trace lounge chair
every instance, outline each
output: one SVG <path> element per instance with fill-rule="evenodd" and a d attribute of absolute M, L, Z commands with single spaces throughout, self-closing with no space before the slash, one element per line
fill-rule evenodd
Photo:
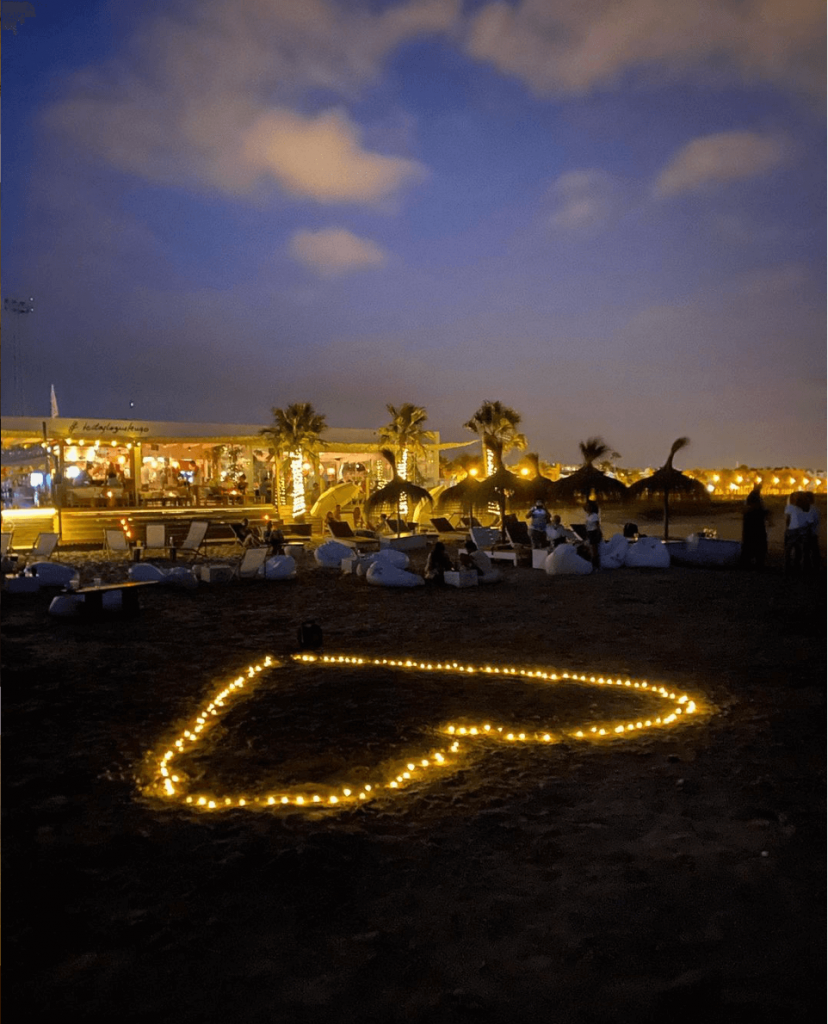
<path fill-rule="evenodd" d="M 366 533 L 356 533 L 347 522 L 332 520 L 326 523 L 333 537 L 340 542 L 349 546 L 361 546 L 375 544 L 380 544 L 378 539 L 374 534 L 369 535 Z"/>
<path fill-rule="evenodd" d="M 59 538 L 59 533 L 39 533 L 35 542 L 31 549 L 27 554 L 28 559 L 50 559 L 57 546 Z"/>
<path fill-rule="evenodd" d="M 201 520 L 193 520 L 190 524 L 188 533 L 181 545 L 177 549 L 179 555 L 186 553 L 190 553 L 195 560 L 204 544 L 209 522 Z"/>
<path fill-rule="evenodd" d="M 507 518 L 505 524 L 505 530 L 506 536 L 512 547 L 526 546 L 531 547 L 532 543 L 526 522 L 515 519 Z"/>
<path fill-rule="evenodd" d="M 437 536 L 441 538 L 445 537 L 457 540 L 464 538 L 466 534 L 465 530 L 460 529 L 454 526 L 447 517 L 434 517 L 429 520 L 433 530 L 436 531 Z M 432 533 L 430 538 L 434 539 L 434 534 Z"/>
<path fill-rule="evenodd" d="M 104 550 L 113 554 L 120 553 L 129 555 L 130 549 L 128 538 L 121 529 L 104 529 Z"/>
<path fill-rule="evenodd" d="M 264 569 L 265 561 L 269 554 L 269 548 L 265 546 L 247 548 L 236 566 L 234 567 L 233 578 L 244 579 L 254 578 L 259 575 L 259 571 Z"/>
<path fill-rule="evenodd" d="M 483 528 L 479 520 L 476 517 L 473 516 L 469 517 L 461 517 L 461 522 L 465 527 L 478 529 Z"/>
<path fill-rule="evenodd" d="M 0 551 L 0 557 L 6 557 L 9 553 L 11 549 L 11 544 L 13 536 L 13 531 L 2 531 L 2 548 Z"/>
<path fill-rule="evenodd" d="M 504 546 L 500 541 L 500 531 L 495 528 L 473 527 L 469 528 L 469 534 L 479 550 L 484 551 L 490 559 L 508 561 L 517 566 L 517 552 L 513 545 Z"/>
<path fill-rule="evenodd" d="M 165 553 L 167 548 L 166 537 L 166 528 L 164 524 L 147 524 L 145 534 L 144 552 L 152 550 L 159 550 Z"/>

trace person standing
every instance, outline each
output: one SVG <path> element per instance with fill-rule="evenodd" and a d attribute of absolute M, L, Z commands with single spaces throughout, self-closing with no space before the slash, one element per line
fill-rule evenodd
<path fill-rule="evenodd" d="M 741 559 L 742 565 L 746 568 L 754 567 L 759 570 L 763 570 L 767 553 L 767 523 L 768 513 L 762 500 L 760 488 L 758 484 L 747 496 L 743 513 Z"/>
<path fill-rule="evenodd" d="M 803 543 L 803 559 L 804 567 L 810 571 L 817 569 L 820 565 L 821 561 L 818 536 L 819 532 L 820 514 L 815 502 L 815 492 L 805 492 L 803 505 L 807 507 L 805 512 L 807 531 Z"/>
<path fill-rule="evenodd" d="M 546 528 L 550 520 L 550 516 L 542 501 L 538 499 L 530 510 L 526 518 L 530 521 L 530 535 L 533 549 L 547 548 L 548 544 L 546 532 Z"/>
<path fill-rule="evenodd" d="M 596 502 L 590 499 L 586 502 L 584 507 L 586 514 L 586 528 L 587 542 L 590 548 L 592 562 L 594 570 L 600 568 L 600 546 L 602 539 L 602 534 L 600 522 L 600 511 Z"/>
<path fill-rule="evenodd" d="M 784 538 L 784 569 L 786 573 L 793 571 L 799 571 L 802 566 L 805 544 L 807 540 L 808 530 L 807 508 L 804 495 L 800 492 L 795 492 L 790 495 L 789 503 L 784 510 L 786 528 Z"/>

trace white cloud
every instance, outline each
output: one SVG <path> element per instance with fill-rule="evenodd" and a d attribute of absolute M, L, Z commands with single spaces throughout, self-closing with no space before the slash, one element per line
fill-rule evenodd
<path fill-rule="evenodd" d="M 676 77 L 699 71 L 720 76 L 723 70 L 750 80 L 769 81 L 816 92 L 824 88 L 824 3 L 819 0 L 592 0 L 588 4 L 581 0 L 523 0 L 515 6 L 499 1 L 487 4 L 471 19 L 465 46 L 473 57 L 490 62 L 502 72 L 517 76 L 540 94 L 582 93 L 611 86 L 630 70 L 656 72 L 661 76 Z"/>
<path fill-rule="evenodd" d="M 665 196 L 746 179 L 765 174 L 783 161 L 786 155 L 786 144 L 779 137 L 746 131 L 733 131 L 714 134 L 692 140 L 678 151 L 659 175 L 655 187 L 656 193 Z"/>
<path fill-rule="evenodd" d="M 300 231 L 293 235 L 289 244 L 289 254 L 296 260 L 325 277 L 335 277 L 355 271 L 385 265 L 386 253 L 371 240 L 360 238 L 346 229 L 329 228 L 316 231 Z"/>
<path fill-rule="evenodd" d="M 303 105 L 310 90 L 352 99 L 381 72 L 383 59 L 405 40 L 450 30 L 458 17 L 459 0 L 412 0 L 375 13 L 363 5 L 338 4 L 329 0 L 245 0 L 244 4 L 183 0 L 144 24 L 122 52 L 105 64 L 75 74 L 45 116 L 46 124 L 88 155 L 105 159 L 120 169 L 159 182 L 248 195 L 270 179 L 292 194 L 328 201 L 376 203 L 423 174 L 423 168 L 411 159 L 380 152 L 388 143 L 375 137 L 372 149 L 361 146 L 358 126 L 337 107 L 312 116 Z"/>
<path fill-rule="evenodd" d="M 611 176 L 598 169 L 584 169 L 565 173 L 555 181 L 550 190 L 550 197 L 554 206 L 550 221 L 553 228 L 587 234 L 593 234 L 605 226 L 617 212 L 619 203 L 618 185 Z"/>

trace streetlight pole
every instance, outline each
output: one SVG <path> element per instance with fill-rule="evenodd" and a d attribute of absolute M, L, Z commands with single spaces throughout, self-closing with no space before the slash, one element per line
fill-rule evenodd
<path fill-rule="evenodd" d="M 21 397 L 22 389 L 22 376 L 20 346 L 17 326 L 19 321 L 15 320 L 12 330 L 12 388 L 14 399 L 14 405 L 19 416 L 25 414 L 24 404 Z M 33 300 L 31 296 L 28 300 L 22 300 L 10 298 L 5 298 L 3 304 L 3 312 L 13 314 L 17 317 L 31 313 L 34 309 Z"/>

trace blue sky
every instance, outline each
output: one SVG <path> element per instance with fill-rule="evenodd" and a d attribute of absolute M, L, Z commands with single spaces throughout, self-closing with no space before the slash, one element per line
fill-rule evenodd
<path fill-rule="evenodd" d="M 37 1 L 34 16 L 3 36 L 3 297 L 35 296 L 35 314 L 4 319 L 3 410 L 45 416 L 52 382 L 64 415 L 265 423 L 273 406 L 310 400 L 333 426 L 376 427 L 387 421 L 386 403 L 422 403 L 444 439 L 466 439 L 462 426 L 484 399 L 499 399 L 521 411 L 531 448 L 550 461 L 576 461 L 578 440 L 601 433 L 629 466 L 660 464 L 676 436 L 691 436 L 682 465 L 825 465 L 825 6 L 815 0 L 522 0 L 516 2 L 275 0 L 108 3 Z"/>

